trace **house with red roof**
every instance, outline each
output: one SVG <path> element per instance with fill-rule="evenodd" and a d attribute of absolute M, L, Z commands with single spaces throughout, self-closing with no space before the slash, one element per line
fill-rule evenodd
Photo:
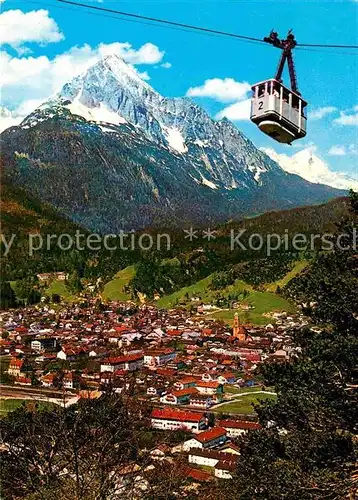
<path fill-rule="evenodd" d="M 222 479 L 232 479 L 233 477 L 233 473 L 235 470 L 237 465 L 236 461 L 222 460 L 221 460 L 216 464 L 214 473 L 215 477 Z"/>
<path fill-rule="evenodd" d="M 217 447 L 225 443 L 227 439 L 227 433 L 225 429 L 221 427 L 213 427 L 212 429 L 202 432 L 198 434 L 194 437 L 189 440 L 185 441 L 183 445 L 183 450 L 188 451 L 192 448 L 197 448 L 204 449 Z"/>
<path fill-rule="evenodd" d="M 69 346 L 65 345 L 67 346 L 62 346 L 62 348 L 57 354 L 57 358 L 63 360 L 70 361 L 74 361 L 89 356 L 89 353 L 87 348 L 74 346 Z"/>
<path fill-rule="evenodd" d="M 213 476 L 209 473 L 202 470 L 188 467 L 186 467 L 183 472 L 182 474 L 186 477 L 200 482 L 207 482 L 213 480 Z"/>
<path fill-rule="evenodd" d="M 21 369 L 24 363 L 23 360 L 16 358 L 12 358 L 10 361 L 8 369 L 8 374 L 14 377 L 19 377 L 21 372 Z"/>
<path fill-rule="evenodd" d="M 101 372 L 110 372 L 114 373 L 118 370 L 134 371 L 139 369 L 143 367 L 144 361 L 144 357 L 143 352 L 137 352 L 132 354 L 130 353 L 124 356 L 118 357 L 108 358 L 102 361 L 100 368 Z"/>
<path fill-rule="evenodd" d="M 171 404 L 175 405 L 182 404 L 187 404 L 191 401 L 190 400 L 193 395 L 197 395 L 197 391 L 195 387 L 189 387 L 189 388 L 171 391 L 170 393 L 163 395 L 160 399 L 161 402 L 167 404 Z"/>
<path fill-rule="evenodd" d="M 42 376 L 41 379 L 42 386 L 47 387 L 52 387 L 54 386 L 54 382 L 57 374 L 55 373 L 49 373 L 47 374 Z"/>
<path fill-rule="evenodd" d="M 20 376 L 16 378 L 15 385 L 27 386 L 31 386 L 32 384 L 32 382 L 30 378 Z"/>
<path fill-rule="evenodd" d="M 196 387 L 199 393 L 210 395 L 221 394 L 223 393 L 223 385 L 218 382 L 210 382 L 198 381 L 196 385 Z"/>
<path fill-rule="evenodd" d="M 107 338 L 109 343 L 117 344 L 120 348 L 122 346 L 122 342 L 121 341 L 122 337 L 122 333 L 117 332 L 113 331 L 110 331 Z"/>
<path fill-rule="evenodd" d="M 197 393 L 192 395 L 189 402 L 190 406 L 203 409 L 205 410 L 210 408 L 214 403 L 214 401 L 212 397 L 207 395 Z"/>
<path fill-rule="evenodd" d="M 235 438 L 240 436 L 246 433 L 250 430 L 257 430 L 261 429 L 261 425 L 255 422 L 248 421 L 234 420 L 220 420 L 219 422 L 220 426 L 226 430 L 229 437 Z"/>
<path fill-rule="evenodd" d="M 8 354 L 10 351 L 12 344 L 12 342 L 11 341 L 0 338 L 0 353 L 3 354 Z"/>
<path fill-rule="evenodd" d="M 151 419 L 151 427 L 166 430 L 171 430 L 186 429 L 196 433 L 204 429 L 206 425 L 206 419 L 203 413 L 197 412 L 184 411 L 171 408 L 156 408 L 152 410 Z"/>
<path fill-rule="evenodd" d="M 207 449 L 191 448 L 188 454 L 188 462 L 193 464 L 210 467 L 215 467 L 219 461 L 223 460 L 232 461 L 233 459 L 232 455 L 228 453 L 223 452 L 220 450 Z"/>
<path fill-rule="evenodd" d="M 74 385 L 74 379 L 72 371 L 64 374 L 62 382 L 63 386 L 63 388 L 68 389 L 73 389 Z"/>
<path fill-rule="evenodd" d="M 178 330 L 167 330 L 166 332 L 167 336 L 172 337 L 178 337 L 182 335 L 182 331 Z"/>
<path fill-rule="evenodd" d="M 179 390 L 182 389 L 187 389 L 190 387 L 195 387 L 196 385 L 197 379 L 193 377 L 187 377 L 183 378 L 174 383 L 174 387 Z"/>
<path fill-rule="evenodd" d="M 158 348 L 149 350 L 144 353 L 144 365 L 151 367 L 160 366 L 164 365 L 176 358 L 176 353 L 174 349 L 168 348 Z"/>
<path fill-rule="evenodd" d="M 177 370 L 172 368 L 157 368 L 156 373 L 158 375 L 162 377 L 167 379 L 171 379 L 177 374 Z"/>

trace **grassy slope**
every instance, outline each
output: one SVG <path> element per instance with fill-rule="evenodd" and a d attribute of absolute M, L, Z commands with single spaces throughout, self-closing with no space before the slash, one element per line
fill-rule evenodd
<path fill-rule="evenodd" d="M 267 290 L 268 291 L 275 292 L 278 285 L 281 289 L 282 288 L 288 284 L 293 278 L 299 274 L 305 269 L 308 267 L 309 263 L 307 260 L 296 261 L 295 265 L 292 270 L 288 273 L 282 279 L 277 281 L 273 283 L 268 284 L 266 288 Z"/>
<path fill-rule="evenodd" d="M 204 300 L 204 297 L 208 297 L 209 300 L 210 292 L 207 288 L 211 285 L 212 279 L 212 274 L 206 278 L 192 285 L 182 288 L 170 295 L 164 296 L 157 302 L 158 307 L 166 308 L 170 308 L 180 301 L 185 299 L 186 294 L 188 294 L 189 298 L 199 296 Z"/>
<path fill-rule="evenodd" d="M 270 322 L 270 318 L 269 314 L 275 312 L 280 312 L 285 311 L 289 313 L 294 313 L 296 309 L 293 304 L 280 296 L 270 292 L 259 292 L 255 291 L 250 293 L 246 301 L 255 308 L 248 311 L 232 310 L 223 310 L 212 314 L 208 317 L 215 319 L 221 319 L 231 324 L 233 321 L 235 311 L 237 312 L 242 323 L 250 323 L 260 325 L 264 325 Z"/>
<path fill-rule="evenodd" d="M 71 301 L 75 299 L 75 298 L 68 290 L 64 281 L 55 280 L 50 283 L 50 284 L 46 290 L 45 294 L 51 297 L 54 294 L 60 295 L 62 299 L 69 301 Z"/>
<path fill-rule="evenodd" d="M 9 412 L 14 410 L 18 408 L 23 404 L 25 400 L 19 399 L 0 399 L 0 416 L 5 415 Z"/>
<path fill-rule="evenodd" d="M 126 293 L 125 294 L 124 288 L 134 276 L 135 271 L 134 266 L 130 266 L 118 272 L 111 281 L 106 284 L 102 293 L 102 298 L 105 300 L 129 300 L 130 296 Z"/>
<path fill-rule="evenodd" d="M 228 385 L 224 385 L 224 390 L 225 394 L 235 395 L 249 392 L 252 393 L 258 392 L 263 390 L 261 386 L 245 387 L 239 388 L 235 386 Z"/>
<path fill-rule="evenodd" d="M 52 408 L 54 405 L 51 403 L 40 401 L 33 400 L 15 399 L 0 399 L 0 417 L 5 415 L 10 412 L 15 410 L 20 407 L 25 403 L 31 405 L 37 405 L 39 411 Z"/>
<path fill-rule="evenodd" d="M 255 412 L 252 406 L 260 401 L 270 399 L 275 399 L 275 395 L 266 394 L 252 394 L 243 396 L 237 400 L 222 405 L 218 407 L 211 410 L 220 413 L 232 413 L 248 415 L 250 414 L 254 414 Z"/>
<path fill-rule="evenodd" d="M 295 306 L 285 299 L 269 291 L 260 292 L 255 290 L 249 285 L 242 281 L 238 280 L 233 284 L 219 291 L 223 296 L 227 296 L 235 292 L 240 292 L 247 290 L 249 295 L 245 301 L 256 308 L 249 311 L 238 311 L 241 321 L 246 323 L 261 324 L 265 324 L 269 322 L 269 318 L 263 315 L 273 312 L 286 311 L 290 313 L 295 312 Z M 212 281 L 212 274 L 206 278 L 188 287 L 185 287 L 170 295 L 162 297 L 157 303 L 159 307 L 168 308 L 172 307 L 177 304 L 183 302 L 190 304 L 191 297 L 199 296 L 204 303 L 210 303 L 217 291 L 210 290 L 209 287 Z M 208 317 L 216 319 L 221 319 L 230 323 L 232 322 L 234 314 L 234 310 L 221 310 L 217 312 L 211 313 Z M 294 274 L 288 280 L 293 278 Z M 189 299 L 185 298 L 189 295 Z"/>

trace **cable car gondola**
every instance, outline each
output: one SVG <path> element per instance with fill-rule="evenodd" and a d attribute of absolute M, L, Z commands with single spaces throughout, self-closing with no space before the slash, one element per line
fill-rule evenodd
<path fill-rule="evenodd" d="M 271 44 L 276 47 L 282 49 L 282 54 L 276 74 L 275 78 L 260 82 L 252 86 L 253 93 L 251 103 L 251 121 L 257 125 L 261 131 L 268 135 L 278 142 L 283 143 L 290 144 L 295 140 L 305 137 L 307 120 L 305 114 L 305 110 L 307 103 L 302 97 L 298 90 L 297 81 L 294 65 L 292 51 L 297 44 L 293 34 L 289 32 L 286 40 L 279 40 L 277 32 L 272 31 L 269 37 L 264 38 L 264 41 Z M 283 85 L 282 80 L 282 73 L 287 60 L 291 84 L 291 89 Z"/>

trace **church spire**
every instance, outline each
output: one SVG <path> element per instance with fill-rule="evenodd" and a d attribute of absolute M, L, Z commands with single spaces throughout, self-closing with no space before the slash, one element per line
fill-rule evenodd
<path fill-rule="evenodd" d="M 236 338 L 241 342 L 245 342 L 247 339 L 248 334 L 246 328 L 242 325 L 241 325 L 238 313 L 236 312 L 234 317 L 233 336 Z"/>

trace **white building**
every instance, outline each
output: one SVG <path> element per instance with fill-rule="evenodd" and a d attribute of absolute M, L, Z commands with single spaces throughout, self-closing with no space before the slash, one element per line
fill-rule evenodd
<path fill-rule="evenodd" d="M 226 461 L 222 460 L 224 461 L 219 461 L 217 465 L 215 467 L 214 475 L 219 478 L 222 479 L 232 479 L 233 475 L 232 474 L 236 467 L 236 466 L 235 462 L 230 461 Z"/>
<path fill-rule="evenodd" d="M 31 342 L 31 349 L 36 352 L 40 353 L 42 350 L 42 345 L 40 341 L 38 340 L 34 340 L 32 341 Z"/>
<path fill-rule="evenodd" d="M 223 385 L 217 382 L 210 382 L 198 381 L 196 385 L 196 388 L 200 394 L 211 395 L 222 394 L 223 392 Z"/>
<path fill-rule="evenodd" d="M 206 424 L 206 419 L 202 413 L 177 410 L 172 408 L 165 408 L 161 409 L 157 408 L 152 410 L 151 421 L 151 426 L 158 429 L 169 430 L 187 429 L 194 433 L 199 432 L 205 428 Z"/>
<path fill-rule="evenodd" d="M 258 430 L 262 428 L 259 423 L 249 421 L 231 420 L 220 420 L 219 425 L 226 430 L 229 437 L 236 438 L 246 433 L 250 430 Z"/>
<path fill-rule="evenodd" d="M 144 353 L 144 366 L 160 366 L 168 363 L 176 358 L 176 354 L 174 350 L 169 348 L 159 348 L 148 351 Z"/>
<path fill-rule="evenodd" d="M 66 373 L 63 378 L 62 384 L 63 382 L 63 387 L 66 389 L 73 389 L 73 374 L 71 373 Z"/>
<path fill-rule="evenodd" d="M 211 429 L 200 433 L 191 439 L 184 442 L 183 447 L 183 451 L 188 451 L 193 448 L 205 449 L 209 448 L 213 448 L 224 444 L 227 439 L 226 434 L 227 434 L 225 429 L 219 427 L 215 427 Z"/>
<path fill-rule="evenodd" d="M 144 361 L 143 353 L 138 353 L 130 354 L 120 357 L 112 358 L 108 358 L 101 363 L 101 372 L 111 372 L 113 373 L 118 370 L 134 371 L 139 369 L 143 367 Z"/>
<path fill-rule="evenodd" d="M 208 449 L 202 450 L 204 449 L 190 449 L 188 456 L 188 462 L 198 465 L 213 467 L 217 465 L 219 461 L 224 460 L 232 460 L 232 455 L 219 451 Z"/>

